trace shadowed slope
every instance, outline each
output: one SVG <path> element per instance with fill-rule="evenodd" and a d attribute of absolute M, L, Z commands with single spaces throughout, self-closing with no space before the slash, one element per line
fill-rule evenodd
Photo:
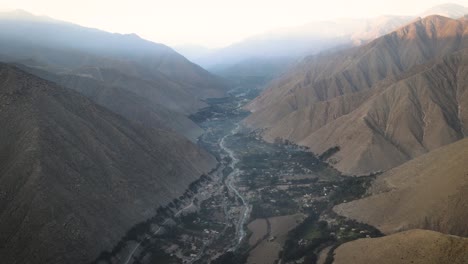
<path fill-rule="evenodd" d="M 27 66 L 26 70 L 79 92 L 111 110 L 129 119 L 152 128 L 171 128 L 193 140 L 200 135 L 201 130 L 186 117 L 206 106 L 204 99 L 225 96 L 226 84 L 222 80 L 189 61 L 167 46 L 142 39 L 134 34 L 127 35 L 115 34 L 51 19 L 34 16 L 24 12 L 0 13 L 0 60 L 22 64 Z"/>
<path fill-rule="evenodd" d="M 21 71 L 16 68 L 1 64 L 0 69 L 0 118 L 2 125 L 0 132 L 0 217 L 0 254 L 4 263 L 86 263 L 96 258 L 101 250 L 112 247 L 131 226 L 154 215 L 157 207 L 182 194 L 186 186 L 215 166 L 215 160 L 209 155 L 181 137 L 163 130 L 150 130 L 134 126 L 127 121 L 74 92 Z"/>
<path fill-rule="evenodd" d="M 63 71 L 72 70 L 86 66 L 91 66 L 116 69 L 122 72 L 142 79 L 157 80 L 164 76 L 171 81 L 179 83 L 184 91 L 196 93 L 198 98 L 213 97 L 224 94 L 220 80 L 197 65 L 193 64 L 182 56 L 165 45 L 145 40 L 134 34 L 114 34 L 53 19 L 43 19 L 23 11 L 21 18 L 9 13 L 0 13 L 0 46 L 3 54 L 16 60 L 27 59 L 34 59 L 48 65 L 52 69 Z"/>
<path fill-rule="evenodd" d="M 178 94 L 174 91 L 171 92 L 166 96 L 160 93 L 159 85 L 155 82 L 143 81 L 111 70 L 87 69 L 82 72 L 90 72 L 100 77 L 98 78 L 93 78 L 84 73 L 78 74 L 56 74 L 42 70 L 38 68 L 32 68 L 19 65 L 24 70 L 48 80 L 55 82 L 63 86 L 74 90 L 91 99 L 98 104 L 103 106 L 142 126 L 152 128 L 170 130 L 172 129 L 194 141 L 202 133 L 202 129 L 190 120 L 186 115 L 192 110 L 202 106 L 203 104 L 191 105 L 193 97 L 188 95 Z M 191 98 L 180 103 L 177 103 L 187 97 Z M 164 90 L 169 90 L 173 87 L 168 87 Z M 176 94 L 176 98 L 169 98 Z"/>

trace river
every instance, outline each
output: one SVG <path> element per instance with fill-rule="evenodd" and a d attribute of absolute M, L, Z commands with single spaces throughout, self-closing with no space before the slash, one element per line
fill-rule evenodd
<path fill-rule="evenodd" d="M 239 131 L 240 125 L 236 124 L 235 128 L 228 134 L 224 136 L 221 140 L 219 145 L 221 149 L 227 153 L 231 160 L 229 166 L 232 170 L 226 178 L 225 183 L 229 190 L 233 192 L 238 197 L 239 197 L 242 202 L 243 207 L 240 214 L 238 222 L 236 226 L 237 234 L 237 243 L 234 249 L 240 244 L 245 236 L 246 232 L 245 233 L 244 227 L 245 223 L 248 218 L 250 211 L 250 207 L 247 200 L 237 189 L 234 182 L 241 172 L 236 166 L 238 164 L 239 160 L 234 153 L 235 152 L 226 146 L 226 138 L 231 135 L 233 135 Z"/>

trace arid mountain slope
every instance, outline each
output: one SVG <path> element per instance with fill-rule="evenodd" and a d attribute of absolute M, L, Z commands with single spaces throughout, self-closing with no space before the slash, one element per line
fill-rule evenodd
<path fill-rule="evenodd" d="M 390 32 L 416 18 L 413 17 L 393 16 L 381 16 L 367 19 L 356 19 L 344 18 L 327 21 L 316 21 L 299 26 L 279 29 L 246 39 L 242 41 L 220 49 L 194 56 L 193 60 L 213 72 L 226 77 L 233 77 L 247 82 L 257 84 L 263 88 L 272 78 L 288 70 L 291 64 L 309 55 L 332 49 L 350 47 L 365 43 Z"/>
<path fill-rule="evenodd" d="M 328 160 L 341 170 L 351 173 L 362 174 L 374 171 L 386 170 L 401 164 L 406 161 L 439 147 L 453 142 L 467 136 L 468 128 L 468 48 L 441 60 L 427 69 L 396 82 L 375 94 L 353 111 L 325 125 L 299 142 L 309 146 L 315 151 L 321 153 L 334 146 L 339 146 L 341 150 Z"/>
<path fill-rule="evenodd" d="M 0 231 L 0 254 L 3 263 L 88 263 L 97 257 L 101 250 L 111 248 L 131 226 L 154 215 L 157 207 L 182 194 L 187 186 L 202 174 L 211 170 L 217 164 L 212 157 L 182 137 L 163 130 L 147 129 L 135 125 L 75 92 L 29 74 L 11 66 L 0 64 L 0 121 L 2 125 L 0 132 Z"/>
<path fill-rule="evenodd" d="M 346 243 L 338 247 L 335 251 L 334 264 L 346 264 L 350 263 L 357 264 L 373 264 L 377 263 L 386 264 L 408 263 L 419 264 L 440 264 L 444 263 L 459 264 L 463 264 L 468 262 L 468 239 L 425 230 L 412 230 L 380 238 L 362 239 Z"/>
<path fill-rule="evenodd" d="M 389 171 L 378 177 L 369 190 L 370 196 L 362 199 L 338 205 L 334 209 L 337 213 L 375 226 L 386 234 L 414 228 L 423 228 L 460 236 L 468 236 L 468 226 L 466 222 L 468 214 L 468 139 L 463 139 L 419 157 Z"/>
<path fill-rule="evenodd" d="M 269 88 L 258 98 L 250 104 L 249 108 L 256 112 L 289 98 L 299 91 L 309 95 L 308 102 L 322 101 L 345 94 L 368 89 L 373 85 L 387 77 L 400 74 L 414 66 L 441 57 L 468 46 L 468 21 L 463 19 L 457 20 L 439 16 L 432 16 L 416 21 L 360 47 L 336 52 L 327 52 L 314 56 L 307 57 L 287 74 L 270 84 Z M 300 100 L 292 106 L 300 107 Z"/>
<path fill-rule="evenodd" d="M 91 99 L 98 104 L 103 106 L 142 126 L 150 128 L 161 128 L 167 130 L 174 130 L 188 138 L 194 140 L 202 134 L 202 129 L 190 120 L 186 115 L 195 109 L 204 105 L 200 104 L 191 105 L 193 98 L 189 95 L 175 91 L 167 92 L 164 96 L 163 91 L 175 88 L 173 87 L 161 87 L 158 82 L 143 81 L 115 71 L 110 69 L 105 70 L 93 69 L 87 69 L 81 72 L 90 72 L 92 73 L 73 74 L 57 74 L 45 71 L 39 68 L 26 67 L 22 65 L 17 65 L 22 69 L 40 77 L 57 83 L 63 86 L 74 90 Z M 91 78 L 87 75 L 93 73 L 100 78 Z M 184 101 L 188 96 L 191 99 Z M 169 98 L 175 96 L 177 98 Z"/>
<path fill-rule="evenodd" d="M 464 136 L 462 120 L 466 118 L 465 108 L 467 99 L 465 91 L 466 50 L 449 57 L 453 53 L 468 47 L 468 21 L 451 19 L 438 16 L 432 16 L 415 22 L 359 48 L 308 58 L 288 74 L 272 83 L 268 89 L 248 106 L 254 113 L 244 121 L 248 127 L 264 129 L 264 137 L 269 140 L 279 137 L 289 139 L 311 147 L 312 151 L 320 154 L 333 147 L 340 146 L 341 150 L 331 161 L 338 169 L 348 173 L 363 174 L 380 170 L 386 170 L 436 147 L 452 142 Z M 430 123 L 426 122 L 430 117 Z"/>

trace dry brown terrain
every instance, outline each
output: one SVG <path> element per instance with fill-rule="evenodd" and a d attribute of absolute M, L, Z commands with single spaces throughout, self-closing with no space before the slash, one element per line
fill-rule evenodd
<path fill-rule="evenodd" d="M 271 225 L 271 230 L 270 237 L 276 238 L 272 241 L 264 240 L 256 247 L 251 251 L 247 260 L 247 264 L 272 264 L 278 259 L 278 255 L 279 251 L 281 251 L 283 243 L 284 243 L 288 232 L 298 224 L 302 220 L 304 216 L 300 214 L 294 215 L 288 215 L 284 216 L 272 217 L 268 219 Z"/>
<path fill-rule="evenodd" d="M 319 252 L 317 262 L 316 264 L 325 264 L 326 262 L 326 260 L 328 256 L 329 251 L 332 249 L 332 246 L 330 246 L 325 248 Z"/>
<path fill-rule="evenodd" d="M 438 16 L 433 16 L 414 22 L 359 48 L 353 49 L 307 58 L 288 74 L 275 81 L 257 98 L 247 107 L 254 113 L 244 121 L 248 127 L 266 129 L 263 136 L 269 141 L 277 137 L 286 138 L 310 147 L 312 151 L 320 154 L 335 146 L 339 146 L 341 150 L 327 160 L 341 171 L 352 174 L 365 174 L 370 172 L 389 169 L 440 146 L 448 144 L 464 137 L 468 120 L 466 82 L 466 53 L 464 49 L 468 47 L 468 21 L 462 19 L 456 20 Z"/>
<path fill-rule="evenodd" d="M 447 235 L 432 231 L 422 230 L 412 230 L 395 234 L 386 237 L 366 239 L 361 239 L 343 244 L 335 250 L 334 264 L 399 264 L 397 263 L 406 264 L 463 264 L 468 263 L 468 239 L 454 236 Z"/>
<path fill-rule="evenodd" d="M 340 151 L 328 160 L 339 169 L 349 173 L 363 174 L 374 171 L 387 170 L 415 157 L 465 137 L 468 129 L 468 58 L 468 48 L 451 55 L 421 71 L 380 90 L 354 111 L 329 123 L 303 139 L 300 143 L 310 146 L 319 154 L 334 146 L 340 146 Z"/>
<path fill-rule="evenodd" d="M 463 236 L 468 236 L 468 139 L 464 139 L 426 154 L 389 171 L 378 177 L 371 187 L 369 197 L 336 206 L 334 210 L 340 214 L 374 226 L 388 234 L 404 230 L 416 228 L 432 229 L 440 232 Z"/>
<path fill-rule="evenodd" d="M 249 245 L 253 246 L 256 243 L 267 234 L 267 223 L 266 219 L 256 219 L 247 225 L 248 229 L 252 232 L 252 234 L 249 239 Z"/>
<path fill-rule="evenodd" d="M 180 89 L 166 80 L 158 81 L 144 81 L 110 69 L 103 69 L 95 68 L 94 71 L 99 71 L 99 78 L 92 78 L 80 76 L 79 74 L 56 74 L 36 68 L 22 66 L 23 69 L 35 75 L 59 84 L 67 88 L 72 89 L 89 98 L 98 104 L 103 106 L 116 113 L 121 115 L 127 119 L 146 127 L 151 128 L 160 128 L 168 130 L 172 129 L 194 141 L 202 133 L 202 129 L 200 128 L 187 117 L 188 114 L 195 112 L 198 108 L 207 106 L 192 95 L 179 91 Z"/>

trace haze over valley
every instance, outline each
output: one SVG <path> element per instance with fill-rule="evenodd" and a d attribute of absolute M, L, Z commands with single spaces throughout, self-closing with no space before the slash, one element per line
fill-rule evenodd
<path fill-rule="evenodd" d="M 191 263 L 235 264 L 358 263 L 468 263 L 468 6 L 465 2 L 449 3 L 430 1 L 369 3 L 361 0 L 352 4 L 336 0 L 329 3 L 248 1 L 229 2 L 205 0 L 195 3 L 138 0 L 115 3 L 74 2 L 7 0 L 0 8 L 0 40 L 0 262 L 9 264 L 76 263 L 112 264 Z"/>

